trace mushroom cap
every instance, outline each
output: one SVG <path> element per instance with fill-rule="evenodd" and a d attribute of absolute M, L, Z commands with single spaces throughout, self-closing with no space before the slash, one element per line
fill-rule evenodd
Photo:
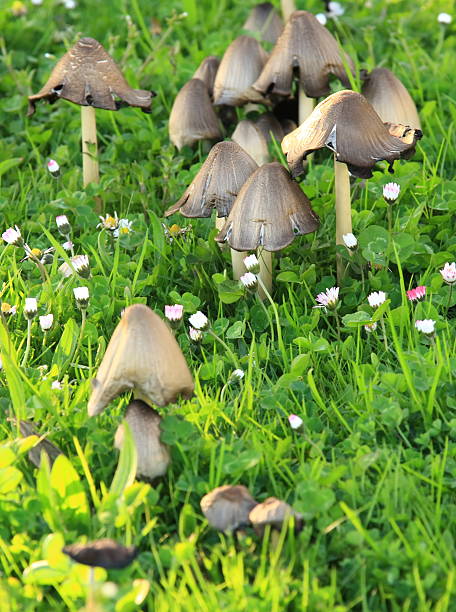
<path fill-rule="evenodd" d="M 152 480 L 166 473 L 170 460 L 170 456 L 167 447 L 160 440 L 160 428 L 161 418 L 157 411 L 141 400 L 134 400 L 128 405 L 125 417 L 126 422 L 129 424 L 136 448 L 137 452 L 137 477 L 148 480 Z M 124 425 L 120 424 L 115 435 L 115 447 L 119 449 L 122 447 L 124 436 Z"/>
<path fill-rule="evenodd" d="M 192 78 L 201 80 L 205 83 L 211 98 L 213 95 L 213 91 L 216 74 L 220 65 L 220 61 L 218 57 L 214 56 L 207 56 L 201 63 L 195 72 Z"/>
<path fill-rule="evenodd" d="M 179 149 L 186 145 L 192 146 L 197 141 L 206 139 L 211 140 L 220 139 L 222 136 L 218 119 L 212 106 L 207 87 L 205 83 L 200 79 L 193 78 L 184 85 L 178 93 L 174 101 L 171 111 L 169 121 L 169 136 L 174 145 Z"/>
<path fill-rule="evenodd" d="M 271 131 L 277 141 L 281 141 L 284 135 L 281 125 L 272 113 L 264 113 L 255 121 L 247 119 L 241 120 L 237 125 L 235 130 L 232 135 L 232 140 L 237 143 L 246 151 L 247 151 L 259 166 L 264 164 L 270 161 L 270 157 L 268 145 L 271 139 Z"/>
<path fill-rule="evenodd" d="M 63 547 L 62 551 L 69 556 L 75 561 L 82 564 L 94 567 L 102 567 L 106 569 L 121 569 L 129 565 L 137 555 L 138 551 L 134 546 L 126 547 L 117 543 L 111 539 L 106 538 L 83 544 L 75 544 Z"/>
<path fill-rule="evenodd" d="M 300 84 L 308 97 L 315 98 L 329 94 L 329 75 L 333 74 L 348 88 L 350 84 L 341 56 L 341 51 L 337 42 L 327 29 L 318 22 L 314 15 L 306 11 L 294 11 L 286 24 L 259 77 L 253 85 L 253 89 L 263 94 L 289 97 L 292 93 L 293 70 L 299 69 L 299 78 Z M 354 71 L 354 67 L 350 58 L 345 54 L 345 63 Z"/>
<path fill-rule="evenodd" d="M 206 160 L 193 180 L 180 199 L 165 212 L 166 217 L 178 211 L 185 217 L 209 217 L 215 207 L 220 218 L 228 215 L 237 196 L 242 186 L 257 167 L 255 161 L 236 142 L 222 141 L 213 146 Z"/>
<path fill-rule="evenodd" d="M 173 335 L 164 321 L 147 306 L 140 304 L 135 304 L 126 308 L 122 317 L 111 338 L 96 376 L 92 383 L 93 390 L 88 403 L 89 417 L 99 414 L 111 400 L 126 391 L 133 390 L 152 403 L 163 406 L 173 402 L 181 395 L 187 398 L 192 396 L 194 385 L 193 380 L 182 352 Z"/>
<path fill-rule="evenodd" d="M 383 122 L 387 122 L 395 124 L 402 124 L 415 129 L 421 129 L 420 119 L 414 102 L 409 93 L 403 84 L 391 71 L 386 68 L 375 68 L 372 72 L 364 76 L 364 82 L 362 88 L 362 93 L 371 104 Z"/>
<path fill-rule="evenodd" d="M 251 98 L 244 94 L 259 76 L 266 62 L 268 55 L 257 40 L 251 37 L 243 35 L 235 39 L 228 47 L 221 61 L 216 76 L 214 86 L 214 105 L 222 105 L 237 106 L 242 105 Z"/>
<path fill-rule="evenodd" d="M 279 528 L 282 526 L 283 522 L 293 516 L 297 527 L 300 528 L 303 517 L 300 513 L 296 512 L 290 505 L 274 497 L 270 497 L 263 502 L 256 505 L 251 511 L 249 515 L 249 519 L 253 526 L 262 528 L 269 524 L 274 527 Z"/>
<path fill-rule="evenodd" d="M 283 29 L 283 22 L 273 6 L 270 2 L 264 2 L 254 6 L 243 26 L 243 30 L 248 30 L 260 33 L 262 39 L 268 42 L 275 43 Z"/>
<path fill-rule="evenodd" d="M 150 112 L 151 100 L 155 93 L 149 91 L 132 89 L 128 84 L 114 61 L 99 42 L 92 38 L 85 37 L 79 40 L 57 63 L 44 87 L 36 94 L 29 96 L 29 106 L 28 115 L 32 115 L 35 110 L 36 101 L 44 98 L 51 103 L 55 102 L 58 98 L 62 98 L 82 106 L 89 106 L 115 111 L 125 105 L 139 107 L 145 112 Z M 119 97 L 121 102 L 114 99 Z"/>
<path fill-rule="evenodd" d="M 421 132 L 402 126 L 393 126 L 393 133 L 390 132 L 388 125 L 384 124 L 371 105 L 364 96 L 353 91 L 343 90 L 331 95 L 316 106 L 310 116 L 295 130 L 286 136 L 282 142 L 282 149 L 285 154 L 293 175 L 297 176 L 303 172 L 302 162 L 308 153 L 326 146 L 335 152 L 337 161 L 346 163 L 351 173 L 359 178 L 368 178 L 372 176 L 372 169 L 379 160 L 386 160 L 392 165 L 395 160 L 409 156 L 413 154 L 416 142 L 421 136 Z M 401 132 L 404 136 L 393 135 Z"/>
<path fill-rule="evenodd" d="M 200 503 L 202 512 L 211 526 L 220 531 L 232 531 L 242 526 L 249 524 L 249 512 L 254 508 L 257 503 L 251 495 L 247 488 L 242 485 L 226 485 L 218 487 L 203 497 Z"/>
<path fill-rule="evenodd" d="M 312 209 L 309 200 L 296 182 L 292 180 L 288 171 L 277 161 L 262 166 L 253 173 L 241 189 L 222 230 L 215 239 L 219 242 L 227 241 L 231 248 L 240 251 L 249 251 L 261 246 L 268 251 L 278 251 L 289 245 L 298 234 L 305 234 L 315 231 L 319 226 L 319 218 Z"/>

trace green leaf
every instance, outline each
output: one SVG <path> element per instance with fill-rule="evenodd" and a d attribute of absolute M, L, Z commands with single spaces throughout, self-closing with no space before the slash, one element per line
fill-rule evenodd
<path fill-rule="evenodd" d="M 119 458 L 118 465 L 109 491 L 110 496 L 117 498 L 123 495 L 124 490 L 134 482 L 136 476 L 137 462 L 137 453 L 135 444 L 128 423 L 124 420 L 122 425 L 124 429 L 124 436 Z"/>
<path fill-rule="evenodd" d="M 23 571 L 23 579 L 26 584 L 49 585 L 58 584 L 68 576 L 68 571 L 51 567 L 47 560 L 42 560 L 33 563 Z"/>
<path fill-rule="evenodd" d="M 342 319 L 342 324 L 348 327 L 357 327 L 366 324 L 371 323 L 371 318 L 370 314 L 363 311 L 359 311 L 357 312 L 345 315 Z"/>
<path fill-rule="evenodd" d="M 70 318 L 65 325 L 63 332 L 54 354 L 52 364 L 58 366 L 59 376 L 60 378 L 65 372 L 69 365 L 77 343 L 79 331 L 79 328 L 74 319 Z"/>
<path fill-rule="evenodd" d="M 68 521 L 79 520 L 88 523 L 89 515 L 89 509 L 86 495 L 78 474 L 67 457 L 62 454 L 57 457 L 51 469 L 50 481 L 52 489 L 58 494 L 60 510 Z"/>
<path fill-rule="evenodd" d="M 245 321 L 236 321 L 227 331 L 225 336 L 229 339 L 235 339 L 242 338 L 245 332 Z"/>
<path fill-rule="evenodd" d="M 297 273 L 293 271 L 282 271 L 284 272 L 280 272 L 276 277 L 276 280 L 281 282 L 300 283 L 302 282 Z"/>
<path fill-rule="evenodd" d="M 9 466 L 0 470 L 0 494 L 3 495 L 8 493 L 14 490 L 23 478 L 22 472 L 13 466 Z"/>
<path fill-rule="evenodd" d="M 235 302 L 239 300 L 244 294 L 244 290 L 240 285 L 238 281 L 224 280 L 223 282 L 217 285 L 220 300 L 226 304 L 230 304 Z"/>
<path fill-rule="evenodd" d="M 391 302 L 391 300 L 387 299 L 384 303 L 379 306 L 374 312 L 371 319 L 373 323 L 374 322 L 379 321 L 388 309 Z"/>
<path fill-rule="evenodd" d="M 22 157 L 18 157 L 20 158 L 13 158 L 6 160 L 2 161 L 0 164 L 0 177 L 6 172 L 12 168 L 17 166 L 22 162 L 24 158 Z"/>

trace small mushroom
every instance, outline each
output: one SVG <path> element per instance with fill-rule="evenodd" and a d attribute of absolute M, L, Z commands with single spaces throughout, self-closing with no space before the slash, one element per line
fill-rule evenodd
<path fill-rule="evenodd" d="M 150 112 L 151 100 L 155 94 L 151 91 L 131 89 L 114 61 L 99 42 L 92 38 L 85 37 L 79 40 L 57 63 L 44 87 L 36 94 L 29 96 L 29 105 L 28 116 L 35 112 L 36 101 L 43 99 L 53 103 L 60 98 L 68 100 L 81 106 L 82 151 L 83 155 L 83 180 L 84 188 L 88 183 L 99 181 L 95 108 L 99 108 L 114 111 L 126 105 L 140 108 L 145 112 Z"/>
<path fill-rule="evenodd" d="M 391 71 L 386 68 L 375 68 L 371 73 L 364 75 L 364 81 L 362 89 L 362 93 L 371 104 L 383 122 L 394 124 L 401 124 L 416 129 L 421 129 L 420 119 L 414 102 L 409 93 L 403 84 Z"/>
<path fill-rule="evenodd" d="M 254 32 L 258 32 L 263 40 L 271 43 L 275 43 L 283 28 L 283 22 L 273 6 L 270 2 L 264 2 L 254 6 L 243 26 L 243 30 L 248 30 Z"/>
<path fill-rule="evenodd" d="M 261 257 L 264 261 L 267 273 L 262 278 L 261 271 L 259 278 L 269 293 L 272 285 L 272 261 L 270 253 L 284 248 L 292 242 L 296 235 L 314 232 L 319 226 L 319 218 L 312 209 L 309 200 L 296 182 L 292 180 L 288 171 L 277 161 L 262 166 L 255 171 L 242 187 L 222 230 L 215 239 L 219 242 L 227 241 L 231 248 L 241 251 L 249 251 L 262 247 Z"/>
<path fill-rule="evenodd" d="M 141 400 L 134 400 L 128 405 L 125 417 L 126 422 L 129 424 L 130 428 L 137 452 L 137 477 L 150 481 L 166 473 L 170 460 L 169 452 L 166 446 L 160 440 L 160 428 L 161 418 L 157 411 Z M 115 435 L 115 447 L 119 449 L 122 447 L 124 436 L 124 427 L 122 423 L 118 428 Z"/>
<path fill-rule="evenodd" d="M 193 393 L 194 383 L 182 352 L 173 335 L 164 321 L 149 308 L 141 304 L 135 304 L 126 308 L 122 317 L 111 338 L 96 376 L 92 383 L 93 390 L 88 403 L 88 416 L 94 416 L 100 413 L 110 401 L 122 393 L 132 390 L 143 399 L 161 406 L 174 402 L 180 395 L 188 399 Z"/>
<path fill-rule="evenodd" d="M 76 562 L 93 567 L 102 567 L 106 569 L 122 569 L 129 565 L 139 553 L 134 546 L 124 546 L 111 539 L 105 538 L 82 544 L 75 544 L 66 546 L 61 550 Z"/>
<path fill-rule="evenodd" d="M 283 524 L 289 521 L 292 516 L 295 522 L 295 526 L 297 530 L 301 530 L 302 524 L 303 516 L 297 512 L 288 504 L 274 497 L 270 497 L 263 502 L 256 505 L 251 511 L 249 515 L 249 519 L 259 536 L 263 535 L 265 527 L 270 524 L 272 528 L 281 529 Z"/>
<path fill-rule="evenodd" d="M 268 55 L 257 40 L 248 36 L 239 36 L 228 47 L 222 59 L 216 75 L 214 86 L 214 105 L 220 105 L 239 106 L 245 104 L 248 100 L 244 95 L 246 91 L 259 76 L 266 62 Z M 257 100 L 261 100 L 260 95 Z"/>
<path fill-rule="evenodd" d="M 184 85 L 175 98 L 169 120 L 169 136 L 174 145 L 179 149 L 186 145 L 190 146 L 201 140 L 219 140 L 222 136 L 218 119 L 214 111 L 206 84 L 200 78 L 193 78 Z"/>
<path fill-rule="evenodd" d="M 255 121 L 248 119 L 244 119 L 240 121 L 232 135 L 232 140 L 240 145 L 244 150 L 248 152 L 258 165 L 262 165 L 270 161 L 269 144 L 271 140 L 271 132 L 277 141 L 281 142 L 285 134 L 278 120 L 270 113 L 264 113 Z"/>
<path fill-rule="evenodd" d="M 274 97 L 290 97 L 292 93 L 293 74 L 297 69 L 299 73 L 300 95 L 300 103 L 299 120 L 301 124 L 313 109 L 313 98 L 317 98 L 328 94 L 330 90 L 329 83 L 329 75 L 333 74 L 348 88 L 350 84 L 345 65 L 354 70 L 353 62 L 346 54 L 343 61 L 338 43 L 327 29 L 319 23 L 313 14 L 306 11 L 295 11 L 290 16 L 261 74 L 251 88 L 263 95 Z"/>
<path fill-rule="evenodd" d="M 195 72 L 192 78 L 202 80 L 206 85 L 208 91 L 211 98 L 213 97 L 213 91 L 216 74 L 220 65 L 220 61 L 218 57 L 214 56 L 208 56 L 202 61 L 200 65 Z"/>
<path fill-rule="evenodd" d="M 242 485 L 227 485 L 218 487 L 203 497 L 200 503 L 202 512 L 211 526 L 220 531 L 232 531 L 249 524 L 249 513 L 257 504 L 246 487 Z"/>

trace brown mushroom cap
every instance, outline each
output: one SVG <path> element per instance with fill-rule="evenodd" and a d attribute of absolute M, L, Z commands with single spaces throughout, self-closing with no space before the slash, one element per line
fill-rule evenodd
<path fill-rule="evenodd" d="M 329 75 L 333 74 L 348 88 L 350 84 L 341 56 L 341 51 L 337 42 L 327 29 L 318 22 L 314 15 L 306 11 L 294 11 L 288 20 L 260 76 L 253 85 L 253 89 L 263 94 L 289 97 L 292 93 L 293 71 L 298 67 L 300 84 L 308 97 L 315 98 L 329 94 Z M 354 67 L 350 58 L 345 56 L 346 64 L 354 71 Z"/>
<path fill-rule="evenodd" d="M 75 561 L 82 564 L 94 567 L 102 567 L 106 569 L 121 569 L 129 565 L 137 555 L 138 551 L 134 546 L 126 547 L 119 544 L 113 540 L 106 538 L 83 544 L 75 544 L 63 547 L 62 551 L 69 556 Z"/>
<path fill-rule="evenodd" d="M 249 98 L 245 98 L 245 92 L 259 76 L 266 62 L 268 55 L 257 40 L 248 36 L 239 36 L 228 47 L 222 59 L 215 79 L 214 88 L 214 105 L 221 105 L 238 106 L 244 104 Z"/>
<path fill-rule="evenodd" d="M 186 145 L 192 146 L 197 141 L 206 139 L 211 140 L 220 139 L 222 136 L 218 119 L 212 106 L 208 90 L 205 83 L 200 79 L 193 78 L 184 85 L 177 95 L 174 101 L 169 120 L 169 131 L 170 139 L 179 150 Z"/>
<path fill-rule="evenodd" d="M 220 65 L 220 61 L 218 57 L 214 56 L 207 56 L 201 63 L 195 72 L 192 78 L 201 80 L 205 83 L 211 98 L 213 95 L 213 91 L 216 74 Z"/>
<path fill-rule="evenodd" d="M 200 503 L 202 511 L 211 526 L 221 531 L 231 531 L 249 523 L 249 512 L 254 508 L 257 503 L 251 495 L 247 488 L 242 485 L 236 485 L 234 486 L 227 485 L 218 487 L 203 497 Z"/>
<path fill-rule="evenodd" d="M 211 150 L 206 160 L 193 180 L 180 199 L 164 213 L 166 217 L 178 211 L 185 217 L 210 217 L 213 208 L 217 209 L 218 216 L 223 217 L 227 216 L 243 184 L 257 167 L 255 162 L 237 143 L 225 141 L 216 144 Z"/>
<path fill-rule="evenodd" d="M 268 525 L 280 529 L 283 523 L 293 517 L 294 518 L 297 529 L 301 528 L 303 516 L 297 512 L 288 504 L 274 497 L 270 497 L 263 502 L 256 505 L 251 511 L 249 515 L 249 519 L 253 526 L 261 532 L 262 532 L 265 526 Z"/>
<path fill-rule="evenodd" d="M 108 110 L 117 110 L 124 104 L 140 108 L 145 112 L 150 112 L 151 99 L 155 94 L 150 91 L 131 89 L 114 61 L 99 42 L 92 38 L 85 37 L 79 40 L 59 61 L 53 70 L 45 86 L 36 94 L 29 96 L 29 106 L 28 115 L 32 115 L 35 110 L 36 100 L 45 99 L 52 104 L 59 98 L 63 98 L 81 106 L 91 106 Z M 115 99 L 120 97 L 121 103 Z"/>
<path fill-rule="evenodd" d="M 137 452 L 137 477 L 148 480 L 152 480 L 166 473 L 170 460 L 170 456 L 167 447 L 160 440 L 160 428 L 161 418 L 158 412 L 140 400 L 134 400 L 128 405 L 125 418 L 130 428 Z M 124 427 L 122 423 L 118 428 L 115 435 L 115 447 L 119 449 L 122 447 L 124 436 Z"/>
<path fill-rule="evenodd" d="M 92 383 L 93 390 L 88 403 L 89 417 L 100 413 L 110 401 L 125 391 L 135 390 L 143 397 L 152 403 L 163 406 L 173 402 L 181 395 L 188 398 L 192 396 L 194 385 L 193 380 L 182 352 L 173 335 L 164 321 L 149 308 L 141 304 L 135 304 L 126 308 L 122 317 L 111 338 L 96 376 Z"/>
<path fill-rule="evenodd" d="M 268 251 L 278 251 L 289 245 L 298 234 L 305 234 L 315 231 L 319 226 L 319 219 L 312 209 L 309 200 L 284 167 L 278 161 L 261 166 L 253 173 L 241 189 L 222 230 L 215 239 L 219 242 L 227 241 L 231 248 L 240 251 L 249 251 L 261 246 Z"/>
<path fill-rule="evenodd" d="M 401 81 L 389 70 L 385 68 L 377 68 L 364 77 L 364 83 L 362 89 L 362 93 L 371 104 L 383 122 L 395 124 L 401 124 L 416 129 L 421 129 L 420 119 L 414 102 L 409 93 Z"/>
<path fill-rule="evenodd" d="M 283 29 L 283 24 L 282 20 L 276 11 L 273 5 L 269 2 L 264 2 L 254 6 L 243 26 L 243 30 L 248 30 L 260 33 L 262 39 L 268 42 L 275 43 Z"/>
<path fill-rule="evenodd" d="M 232 135 L 232 140 L 237 143 L 252 156 L 258 165 L 262 165 L 270 161 L 269 147 L 268 146 L 271 139 L 271 132 L 279 143 L 284 135 L 281 125 L 272 113 L 264 113 L 255 121 L 244 119 L 238 123 L 235 130 Z"/>
<path fill-rule="evenodd" d="M 368 178 L 372 176 L 372 169 L 379 160 L 389 161 L 391 168 L 394 160 L 413 155 L 416 142 L 421 136 L 421 131 L 411 130 L 405 126 L 394 126 L 395 131 L 402 129 L 403 137 L 399 138 L 391 133 L 388 125 L 384 124 L 371 105 L 364 96 L 353 91 L 343 90 L 331 95 L 316 106 L 311 115 L 295 130 L 286 136 L 282 142 L 282 149 L 285 154 L 293 175 L 297 176 L 303 172 L 302 160 L 311 152 L 326 146 L 335 152 L 337 161 L 346 163 L 351 173 L 359 178 Z"/>

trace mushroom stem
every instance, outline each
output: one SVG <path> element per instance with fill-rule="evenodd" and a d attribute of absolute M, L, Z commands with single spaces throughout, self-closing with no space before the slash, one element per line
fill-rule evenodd
<path fill-rule="evenodd" d="M 238 251 L 231 249 L 232 268 L 233 274 L 233 280 L 239 280 L 242 275 L 246 273 L 246 269 L 243 261 L 247 254 L 243 251 Z"/>
<path fill-rule="evenodd" d="M 296 8 L 294 0 L 281 0 L 281 8 L 283 17 L 286 22 L 292 13 L 296 10 Z"/>
<path fill-rule="evenodd" d="M 313 111 L 315 104 L 315 99 L 307 97 L 302 87 L 299 85 L 299 125 L 301 125 L 309 116 Z"/>
<path fill-rule="evenodd" d="M 92 182 L 99 183 L 99 170 L 98 157 L 97 142 L 96 121 L 95 108 L 91 106 L 81 106 L 81 121 L 82 143 L 83 178 L 83 188 Z M 97 209 L 99 204 L 97 201 Z"/>
<path fill-rule="evenodd" d="M 350 185 L 350 181 L 348 169 L 346 163 L 337 162 L 335 158 L 334 162 L 335 174 L 335 193 L 336 215 L 336 245 L 344 245 L 343 234 L 352 233 L 351 206 Z M 344 267 L 343 262 L 339 256 L 337 258 L 337 275 L 338 283 L 340 283 L 344 275 Z"/>
<path fill-rule="evenodd" d="M 272 252 L 268 251 L 263 248 L 257 250 L 257 253 L 260 266 L 260 270 L 258 275 L 262 282 L 259 284 L 258 291 L 259 298 L 263 300 L 267 297 L 263 287 L 264 286 L 268 293 L 272 292 L 273 261 L 272 256 Z"/>

